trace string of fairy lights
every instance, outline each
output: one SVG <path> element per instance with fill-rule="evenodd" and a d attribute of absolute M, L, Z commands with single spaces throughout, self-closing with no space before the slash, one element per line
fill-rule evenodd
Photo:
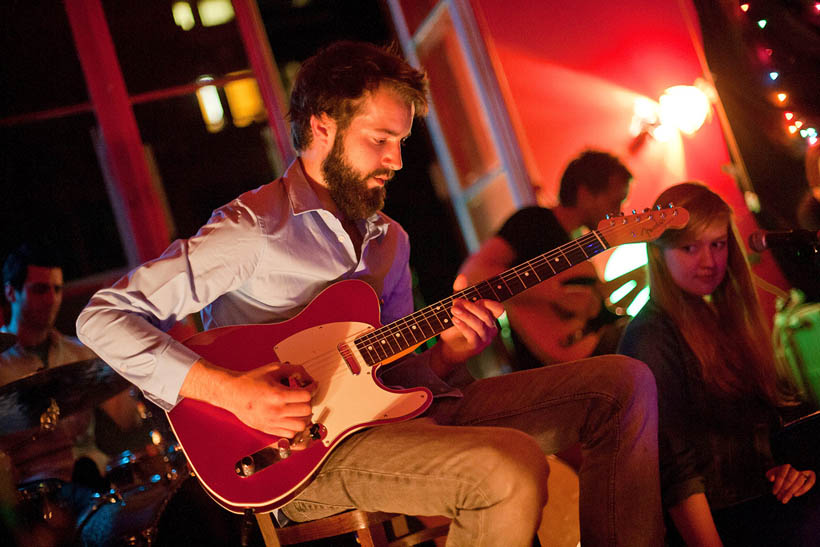
<path fill-rule="evenodd" d="M 759 56 L 766 71 L 765 77 L 772 88 L 771 99 L 774 104 L 782 110 L 784 130 L 794 138 L 801 138 L 809 145 L 814 146 L 818 141 L 817 120 L 812 120 L 804 113 L 793 107 L 789 90 L 783 80 L 784 73 L 782 68 L 777 66 L 773 49 L 765 45 L 765 33 L 767 29 L 771 30 L 775 22 L 766 16 L 766 3 L 759 0 L 755 2 L 740 2 L 739 7 L 750 25 L 754 25 L 760 38 L 762 52 L 763 54 Z M 809 18 L 820 18 L 820 1 L 806 2 L 806 11 L 805 16 Z"/>

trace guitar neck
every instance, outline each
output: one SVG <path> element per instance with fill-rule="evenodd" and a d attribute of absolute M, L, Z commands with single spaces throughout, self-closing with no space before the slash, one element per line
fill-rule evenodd
<path fill-rule="evenodd" d="M 466 299 L 472 301 L 486 299 L 502 302 L 577 264 L 585 261 L 610 247 L 599 230 L 593 230 L 587 234 L 470 287 L 457 292 L 449 297 L 357 338 L 354 344 L 370 366 L 386 360 L 435 336 L 452 326 L 451 307 L 454 299 Z"/>

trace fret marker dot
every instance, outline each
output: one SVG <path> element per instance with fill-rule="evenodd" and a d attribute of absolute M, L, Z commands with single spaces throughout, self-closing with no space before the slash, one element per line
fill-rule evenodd
<path fill-rule="evenodd" d="M 444 322 L 444 323 L 448 323 L 449 321 L 449 319 L 445 319 Z"/>
<path fill-rule="evenodd" d="M 384 340 L 382 340 L 381 343 L 383 345 L 387 342 Z"/>
<path fill-rule="evenodd" d="M 373 348 L 372 344 L 370 347 L 369 345 L 367 349 L 369 350 L 372 350 Z"/>
<path fill-rule="evenodd" d="M 500 289 L 501 287 L 501 285 L 497 285 L 496 288 Z"/>
<path fill-rule="evenodd" d="M 411 327 L 412 330 L 416 330 L 418 328 L 414 325 L 412 326 Z"/>
<path fill-rule="evenodd" d="M 401 336 L 401 335 L 400 333 L 396 333 L 395 336 L 396 338 L 397 336 L 397 338 Z"/>
<path fill-rule="evenodd" d="M 525 272 L 524 275 L 526 277 L 530 276 L 529 275 L 529 272 Z"/>

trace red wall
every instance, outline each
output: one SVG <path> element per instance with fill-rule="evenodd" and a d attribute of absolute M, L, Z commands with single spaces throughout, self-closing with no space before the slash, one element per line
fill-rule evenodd
<path fill-rule="evenodd" d="M 709 185 L 734 207 L 743 236 L 758 228 L 735 181 L 723 171 L 731 161 L 718 117 L 714 114 L 695 135 L 678 137 L 664 144 L 650 138 L 634 152 L 629 152 L 633 137 L 628 133 L 635 99 L 643 96 L 656 102 L 665 88 L 675 85 L 691 85 L 704 74 L 682 9 L 687 9 L 695 26 L 695 41 L 701 42 L 694 9 L 686 0 L 620 0 L 616 2 L 577 0 L 570 2 L 534 2 L 530 0 L 471 0 L 516 124 L 534 184 L 543 187 L 544 205 L 554 201 L 561 172 L 568 161 L 586 147 L 602 148 L 620 156 L 636 176 L 625 210 L 647 208 L 664 188 L 684 180 L 699 180 Z M 771 257 L 765 253 L 756 273 L 781 287 L 788 287 Z M 762 294 L 766 307 L 773 312 L 773 299 Z"/>

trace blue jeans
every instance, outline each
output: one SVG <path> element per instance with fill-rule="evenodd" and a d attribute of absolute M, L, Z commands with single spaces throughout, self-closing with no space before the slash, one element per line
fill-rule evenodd
<path fill-rule="evenodd" d="M 418 515 L 444 515 L 453 519 L 447 546 L 530 546 L 546 500 L 547 468 L 545 456 L 580 442 L 584 456 L 580 474 L 580 516 L 583 547 L 602 545 L 642 546 L 663 544 L 657 453 L 657 407 L 654 377 L 643 363 L 626 357 L 610 355 L 474 381 L 465 388 L 463 399 L 438 399 L 424 418 L 372 428 L 348 438 L 334 450 L 312 483 L 282 510 L 291 520 L 306 521 L 353 508 Z"/>

